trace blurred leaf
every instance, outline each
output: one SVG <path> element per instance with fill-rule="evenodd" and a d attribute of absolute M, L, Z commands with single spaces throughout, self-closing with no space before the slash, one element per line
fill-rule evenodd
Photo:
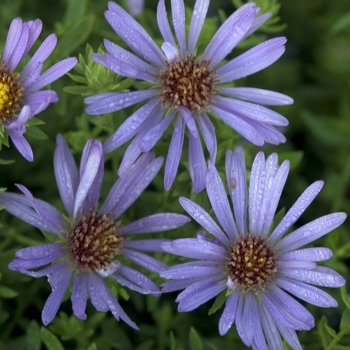
<path fill-rule="evenodd" d="M 93 343 L 86 349 L 89 350 L 97 350 L 98 349 L 95 343 Z"/>
<path fill-rule="evenodd" d="M 350 28 L 350 12 L 349 12 L 342 16 L 343 17 L 338 18 L 334 25 L 329 30 L 332 35 L 336 34 L 348 28 Z"/>
<path fill-rule="evenodd" d="M 289 152 L 282 152 L 278 154 L 279 162 L 281 163 L 285 160 L 289 160 L 290 162 L 290 170 L 292 170 L 298 167 L 303 159 L 304 153 L 303 151 L 293 151 Z"/>
<path fill-rule="evenodd" d="M 190 330 L 189 337 L 190 349 L 193 350 L 203 350 L 203 344 L 199 335 L 193 326 Z"/>
<path fill-rule="evenodd" d="M 348 309 L 346 309 L 343 313 L 340 324 L 340 329 L 344 329 L 342 328 L 347 327 L 349 328 L 350 322 L 350 310 Z M 348 330 L 347 335 L 349 332 Z"/>
<path fill-rule="evenodd" d="M 41 339 L 43 343 L 44 343 L 48 350 L 65 350 L 58 338 L 50 331 L 47 328 L 43 327 L 41 329 Z"/>
<path fill-rule="evenodd" d="M 350 144 L 350 138 L 344 133 L 339 130 L 335 129 L 324 120 L 319 117 L 315 117 L 312 113 L 304 111 L 301 115 L 301 119 L 302 119 L 305 125 L 314 136 L 318 138 L 322 142 L 331 146 L 338 146 L 343 147 Z"/>
<path fill-rule="evenodd" d="M 35 126 L 32 126 L 28 128 L 27 129 L 26 135 L 35 139 L 42 140 L 46 140 L 50 139 L 48 137 L 42 130 Z"/>
<path fill-rule="evenodd" d="M 41 348 L 41 344 L 40 327 L 38 323 L 34 320 L 32 320 L 29 324 L 26 334 L 26 350 L 40 350 Z"/>
<path fill-rule="evenodd" d="M 348 309 L 350 310 L 350 296 L 347 292 L 346 290 L 346 286 L 342 286 L 344 287 L 341 287 L 341 296 L 343 301 Z"/>
<path fill-rule="evenodd" d="M 74 23 L 77 21 L 85 14 L 87 6 L 88 0 L 69 0 L 66 9 L 64 17 L 64 23 L 69 24 Z"/>
<path fill-rule="evenodd" d="M 208 312 L 208 315 L 210 315 L 214 313 L 219 309 L 222 307 L 225 302 L 227 297 L 226 295 L 226 291 L 224 291 L 220 293 L 216 298 L 213 305 L 211 307 Z"/>
<path fill-rule="evenodd" d="M 5 165 L 12 164 L 16 161 L 14 160 L 8 160 L 0 159 L 0 165 Z"/>
<path fill-rule="evenodd" d="M 83 17 L 76 21 L 73 21 L 71 25 L 65 29 L 64 34 L 59 40 L 57 45 L 57 49 L 60 53 L 61 57 L 66 57 L 70 55 L 73 51 L 85 42 L 89 36 L 93 27 L 94 20 L 94 16 L 89 15 Z"/>
<path fill-rule="evenodd" d="M 9 288 L 4 286 L 0 286 L 0 298 L 4 298 L 8 299 L 16 297 L 19 294 L 13 290 Z"/>
<path fill-rule="evenodd" d="M 273 220 L 273 222 L 271 226 L 271 232 L 273 232 L 273 231 L 278 225 L 285 215 L 286 211 L 285 206 L 278 211 Z"/>
<path fill-rule="evenodd" d="M 328 332 L 329 331 L 325 331 L 325 325 L 327 325 L 327 320 L 325 316 L 322 316 L 322 317 L 318 324 L 317 330 L 319 335 L 322 340 L 324 350 L 326 347 L 327 349 L 328 344 L 332 341 L 332 338 Z"/>

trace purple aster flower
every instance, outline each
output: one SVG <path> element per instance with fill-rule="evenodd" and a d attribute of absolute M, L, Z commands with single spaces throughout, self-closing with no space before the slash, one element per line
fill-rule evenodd
<path fill-rule="evenodd" d="M 176 176 L 184 141 L 185 125 L 188 129 L 189 145 L 188 162 L 189 170 L 195 192 L 200 192 L 205 186 L 206 163 L 201 142 L 202 137 L 212 161 L 216 160 L 217 144 L 215 130 L 207 112 L 212 113 L 251 142 L 260 146 L 267 142 L 274 144 L 285 142 L 285 137 L 273 126 L 284 126 L 288 124 L 287 118 L 261 105 L 289 105 L 294 101 L 287 96 L 274 92 L 255 88 L 229 87 L 234 80 L 250 75 L 267 67 L 277 60 L 284 53 L 286 38 L 280 37 L 265 41 L 226 63 L 221 63 L 237 44 L 253 32 L 270 17 L 270 13 L 257 17 L 260 9 L 250 2 L 242 6 L 227 19 L 219 29 L 203 52 L 198 52 L 196 46 L 205 19 L 210 0 L 196 0 L 187 41 L 185 29 L 185 9 L 183 0 L 171 0 L 171 6 L 175 39 L 168 21 L 164 0 L 159 0 L 157 18 L 159 28 L 164 40 L 161 50 L 141 26 L 117 4 L 109 1 L 105 17 L 114 30 L 137 55 L 132 54 L 108 40 L 103 41 L 108 54 L 93 54 L 93 60 L 122 76 L 143 80 L 150 84 L 150 88 L 142 91 L 104 93 L 86 98 L 85 102 L 89 105 L 86 110 L 88 114 L 96 114 L 111 113 L 143 101 L 148 101 L 129 117 L 107 141 L 104 145 L 104 152 L 110 152 L 132 138 L 133 139 L 124 156 L 119 172 L 120 175 L 133 163 L 140 153 L 150 151 L 173 121 L 174 129 L 165 166 L 164 184 L 166 191 L 170 188 Z"/>
<path fill-rule="evenodd" d="M 21 71 L 17 71 L 18 66 L 22 61 L 34 44 L 40 34 L 42 27 L 42 22 L 38 19 L 34 21 L 24 22 L 19 18 L 15 18 L 11 23 L 0 62 L 0 124 L 3 124 L 8 131 L 10 137 L 15 146 L 24 158 L 29 161 L 33 161 L 33 153 L 31 148 L 24 136 L 26 129 L 26 122 L 32 117 L 46 109 L 50 103 L 58 101 L 58 97 L 55 91 L 51 90 L 41 91 L 37 91 L 48 85 L 65 74 L 74 67 L 77 62 L 77 58 L 68 58 L 59 62 L 41 74 L 44 62 L 49 56 L 55 47 L 57 42 L 57 37 L 53 34 L 49 35 Z"/>
<path fill-rule="evenodd" d="M 111 276 L 121 285 L 143 294 L 160 295 L 159 287 L 146 276 L 121 262 L 119 258 L 126 258 L 146 269 L 158 273 L 167 268 L 165 264 L 141 252 L 162 252 L 160 244 L 168 240 L 157 239 L 129 240 L 128 235 L 166 231 L 181 226 L 191 219 L 183 215 L 170 213 L 156 214 L 125 225 L 115 221 L 139 196 L 152 180 L 162 165 L 163 159 L 147 152 L 121 177 L 115 183 L 101 208 L 96 209 L 103 176 L 104 162 L 102 144 L 98 141 L 89 140 L 84 148 L 79 173 L 72 155 L 63 137 L 60 134 L 57 138 L 57 146 L 54 157 L 54 166 L 56 179 L 61 198 L 70 218 L 69 223 L 58 210 L 42 200 L 34 198 L 30 192 L 22 185 L 16 185 L 24 194 L 5 193 L 0 196 L 0 204 L 10 213 L 35 227 L 57 236 L 59 242 L 37 246 L 24 248 L 16 252 L 16 257 L 9 265 L 10 269 L 35 277 L 47 276 L 53 290 L 46 302 L 42 312 L 42 321 L 46 325 L 52 321 L 56 314 L 71 280 L 73 280 L 71 300 L 74 314 L 81 319 L 86 319 L 85 311 L 88 295 L 95 308 L 99 311 L 110 311 L 117 320 L 122 319 L 133 328 L 138 328 L 126 314 L 108 288 L 104 278 Z"/>
<path fill-rule="evenodd" d="M 140 16 L 143 11 L 144 7 L 144 0 L 128 0 L 127 3 L 128 9 L 130 13 L 133 17 L 137 17 Z"/>
<path fill-rule="evenodd" d="M 181 197 L 179 202 L 189 215 L 215 237 L 207 238 L 204 232 L 199 232 L 196 238 L 179 239 L 161 244 L 164 251 L 183 257 L 197 259 L 170 268 L 159 275 L 172 280 L 163 284 L 162 292 L 167 292 L 184 289 L 177 298 L 179 312 L 189 312 L 226 290 L 226 304 L 219 322 L 219 334 L 225 335 L 234 322 L 243 342 L 254 349 L 283 349 L 281 335 L 293 349 L 301 349 L 295 330 L 310 330 L 314 325 L 314 318 L 293 296 L 320 307 L 336 307 L 337 303 L 331 296 L 313 285 L 328 287 L 341 287 L 346 281 L 336 272 L 324 266 L 317 266 L 316 262 L 329 259 L 333 252 L 327 248 L 312 247 L 299 249 L 340 226 L 346 218 L 346 213 L 335 213 L 326 215 L 306 224 L 286 235 L 286 233 L 310 204 L 323 186 L 323 181 L 317 181 L 307 188 L 275 228 L 273 222 L 277 205 L 289 171 L 289 161 L 284 161 L 282 165 L 278 166 L 278 155 L 274 153 L 266 159 L 261 151 L 256 157 L 251 170 L 249 192 L 247 198 L 246 169 L 243 149 L 239 147 L 234 152 L 228 151 L 226 158 L 226 170 L 227 182 L 233 206 L 232 212 L 222 180 L 210 160 L 206 180 L 206 188 L 212 208 L 221 226 L 221 228 L 204 209 L 189 199 Z"/>

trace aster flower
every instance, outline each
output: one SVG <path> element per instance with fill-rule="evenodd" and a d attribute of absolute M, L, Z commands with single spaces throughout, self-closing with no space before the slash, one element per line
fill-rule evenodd
<path fill-rule="evenodd" d="M 144 7 L 144 0 L 128 0 L 127 3 L 128 9 L 130 13 L 133 17 L 137 17 L 140 16 L 143 11 Z"/>
<path fill-rule="evenodd" d="M 52 321 L 56 314 L 71 280 L 73 280 L 71 300 L 74 314 L 81 319 L 86 319 L 85 311 L 88 295 L 95 308 L 99 311 L 111 311 L 117 320 L 122 319 L 133 328 L 137 329 L 135 323 L 131 321 L 112 294 L 104 280 L 105 277 L 111 276 L 121 285 L 143 294 L 161 295 L 159 289 L 148 277 L 123 263 L 120 259 L 128 259 L 142 267 L 157 273 L 167 268 L 165 264 L 141 252 L 161 252 L 160 244 L 167 240 L 157 239 L 129 240 L 128 235 L 165 231 L 181 226 L 190 220 L 187 216 L 178 214 L 166 213 L 149 216 L 125 225 L 115 221 L 135 201 L 156 175 L 163 162 L 161 157 L 155 158 L 153 153 L 146 153 L 133 165 L 125 175 L 117 180 L 101 208 L 96 208 L 103 176 L 104 162 L 102 144 L 98 141 L 89 140 L 84 148 L 79 173 L 72 155 L 63 137 L 59 135 L 57 139 L 57 146 L 54 157 L 54 167 L 57 184 L 64 205 L 69 215 L 70 222 L 55 208 L 42 200 L 34 198 L 30 192 L 22 185 L 17 185 L 24 195 L 6 192 L 0 196 L 0 204 L 10 213 L 33 226 L 57 236 L 58 242 L 20 249 L 15 253 L 16 257 L 9 265 L 10 269 L 35 277 L 47 276 L 53 290 L 46 302 L 42 312 L 42 321 L 46 325 Z"/>
<path fill-rule="evenodd" d="M 28 119 L 36 115 L 46 109 L 50 103 L 58 101 L 58 97 L 55 91 L 51 90 L 41 91 L 37 91 L 48 85 L 65 74 L 74 67 L 77 62 L 77 58 L 68 58 L 59 62 L 41 74 L 44 62 L 49 56 L 55 47 L 57 42 L 57 37 L 53 34 L 49 35 L 32 57 L 20 72 L 17 69 L 19 65 L 32 47 L 40 34 L 42 27 L 42 22 L 38 19 L 24 23 L 20 18 L 15 18 L 11 23 L 0 62 L 0 122 L 8 131 L 10 137 L 15 146 L 24 158 L 29 161 L 33 161 L 33 153 L 31 148 L 24 136 Z"/>
<path fill-rule="evenodd" d="M 317 181 L 307 188 L 275 228 L 273 222 L 277 205 L 289 171 L 289 160 L 278 166 L 278 155 L 274 153 L 266 159 L 261 151 L 255 158 L 251 171 L 249 193 L 247 198 L 245 157 L 242 148 L 238 147 L 234 152 L 228 150 L 226 158 L 226 170 L 227 182 L 233 206 L 232 212 L 223 183 L 212 162 L 210 162 L 206 180 L 206 188 L 212 208 L 221 226 L 221 228 L 204 209 L 189 199 L 181 197 L 180 202 L 185 211 L 215 238 L 207 238 L 204 232 L 199 232 L 196 238 L 186 238 L 163 243 L 162 247 L 166 252 L 196 260 L 172 267 L 160 274 L 163 278 L 172 279 L 163 284 L 162 293 L 184 289 L 177 298 L 179 312 L 189 312 L 226 290 L 226 303 L 219 322 L 219 335 L 225 335 L 234 323 L 243 342 L 254 349 L 283 349 L 281 335 L 293 349 L 301 349 L 295 330 L 310 330 L 314 325 L 314 318 L 293 296 L 320 307 L 336 307 L 337 303 L 333 298 L 322 290 L 313 286 L 338 287 L 344 285 L 345 281 L 338 273 L 324 266 L 317 266 L 317 262 L 329 259 L 333 252 L 327 248 L 317 247 L 301 248 L 333 230 L 343 223 L 346 218 L 346 213 L 335 213 L 323 216 L 287 234 L 286 233 L 310 204 L 323 186 L 323 181 Z"/>
<path fill-rule="evenodd" d="M 260 146 L 267 142 L 274 144 L 285 142 L 285 137 L 273 126 L 284 126 L 289 123 L 285 117 L 261 105 L 285 105 L 293 103 L 292 99 L 279 93 L 255 88 L 228 87 L 228 83 L 259 71 L 267 67 L 277 60 L 284 52 L 286 39 L 282 37 L 274 38 L 254 47 L 243 54 L 223 64 L 225 58 L 239 42 L 248 36 L 269 18 L 271 14 L 258 15 L 260 9 L 253 3 L 248 3 L 242 6 L 225 21 L 202 53 L 198 52 L 196 46 L 208 9 L 210 0 L 196 0 L 187 41 L 185 29 L 185 9 L 183 0 L 171 0 L 172 19 L 176 40 L 173 35 L 168 20 L 164 0 L 159 0 L 157 12 L 158 26 L 165 42 L 160 49 L 142 27 L 118 5 L 109 1 L 105 17 L 115 31 L 136 54 L 135 55 L 107 40 L 103 41 L 108 54 L 92 54 L 94 60 L 119 75 L 142 80 L 151 84 L 149 89 L 139 91 L 107 93 L 92 96 L 85 99 L 88 106 L 85 112 L 96 115 L 114 112 L 140 102 L 147 101 L 144 105 L 134 112 L 107 141 L 104 145 L 104 151 L 109 152 L 133 138 L 131 143 L 124 156 L 119 172 L 120 175 L 130 166 L 140 153 L 150 151 L 174 120 L 174 129 L 165 166 L 164 186 L 166 190 L 170 188 L 176 176 L 184 140 L 185 125 L 188 129 L 189 144 L 188 163 L 194 191 L 199 193 L 205 186 L 206 164 L 201 141 L 202 137 L 210 155 L 211 161 L 215 161 L 217 146 L 215 130 L 207 112 L 212 113 L 251 142 Z"/>

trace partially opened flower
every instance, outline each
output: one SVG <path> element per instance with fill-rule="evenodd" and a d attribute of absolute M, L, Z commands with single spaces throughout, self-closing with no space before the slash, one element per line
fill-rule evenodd
<path fill-rule="evenodd" d="M 252 167 L 247 198 L 246 173 L 245 160 L 243 150 L 239 147 L 233 152 L 227 151 L 226 168 L 227 182 L 233 205 L 232 212 L 223 183 L 216 169 L 210 161 L 206 182 L 206 188 L 212 208 L 221 226 L 221 228 L 204 209 L 189 199 L 181 197 L 180 202 L 189 215 L 215 237 L 207 238 L 204 232 L 199 232 L 196 238 L 178 239 L 171 242 L 162 243 L 162 247 L 166 252 L 196 260 L 171 267 L 160 275 L 171 280 L 163 284 L 163 293 L 184 289 L 177 298 L 179 312 L 189 312 L 226 290 L 226 303 L 219 322 L 219 334 L 225 335 L 234 323 L 243 342 L 254 349 L 283 349 L 281 335 L 293 349 L 301 349 L 295 330 L 310 330 L 314 325 L 314 317 L 294 297 L 298 298 L 320 307 L 337 307 L 337 302 L 331 296 L 313 285 L 327 287 L 339 287 L 345 284 L 344 279 L 336 272 L 329 268 L 317 265 L 317 262 L 329 259 L 333 252 L 327 248 L 311 247 L 300 249 L 333 230 L 343 223 L 346 218 L 346 213 L 333 213 L 316 219 L 287 234 L 287 232 L 310 204 L 323 186 L 323 181 L 317 181 L 307 188 L 279 223 L 274 227 L 274 216 L 289 170 L 289 161 L 285 161 L 279 167 L 277 153 L 273 154 L 266 159 L 261 151 L 256 157 Z"/>
<path fill-rule="evenodd" d="M 202 137 L 210 155 L 211 161 L 215 161 L 217 146 L 215 131 L 207 112 L 212 113 L 251 142 L 260 146 L 267 142 L 274 144 L 285 142 L 285 137 L 273 126 L 284 126 L 289 123 L 284 117 L 261 105 L 284 105 L 292 103 L 292 99 L 279 93 L 255 88 L 229 87 L 231 82 L 259 71 L 267 67 L 277 60 L 284 53 L 286 39 L 282 37 L 268 40 L 233 59 L 223 64 L 225 58 L 239 42 L 256 30 L 259 26 L 269 18 L 271 14 L 258 15 L 260 8 L 251 2 L 242 6 L 227 19 L 213 37 L 202 53 L 197 50 L 197 43 L 208 9 L 210 0 L 196 0 L 187 41 L 185 29 L 185 9 L 183 0 L 171 0 L 172 19 L 176 40 L 173 36 L 167 15 L 164 0 L 159 0 L 157 15 L 158 25 L 165 42 L 160 49 L 142 27 L 118 5 L 113 2 L 109 2 L 105 17 L 114 30 L 137 55 L 132 54 L 108 40 L 103 41 L 108 54 L 93 54 L 93 60 L 122 76 L 138 79 L 150 83 L 150 88 L 145 90 L 119 93 L 105 93 L 86 98 L 85 102 L 89 105 L 86 110 L 88 114 L 96 114 L 111 113 L 143 101 L 148 101 L 128 118 L 104 145 L 104 151 L 109 152 L 133 138 L 131 143 L 124 156 L 119 172 L 120 175 L 130 166 L 140 153 L 148 151 L 157 143 L 171 123 L 174 122 L 174 131 L 170 144 L 165 169 L 164 185 L 166 190 L 170 188 L 176 176 L 184 140 L 185 125 L 188 129 L 189 145 L 188 164 L 194 191 L 199 192 L 205 188 L 206 163 L 201 142 Z"/>
<path fill-rule="evenodd" d="M 44 62 L 49 57 L 56 45 L 57 41 L 56 35 L 52 34 L 45 40 L 21 71 L 18 71 L 18 66 L 23 60 L 36 41 L 42 29 L 42 22 L 38 19 L 34 21 L 24 22 L 19 18 L 15 18 L 11 23 L 2 55 L 0 61 L 0 122 L 8 131 L 10 137 L 16 147 L 23 157 L 29 161 L 33 161 L 33 153 L 31 148 L 24 136 L 28 119 L 36 115 L 46 109 L 50 103 L 58 101 L 58 97 L 55 91 L 51 90 L 41 91 L 37 91 L 48 85 L 65 74 L 74 67 L 77 62 L 77 58 L 68 58 L 59 62 L 41 74 Z"/>
<path fill-rule="evenodd" d="M 81 319 L 86 319 L 85 310 L 88 296 L 96 309 L 103 312 L 110 310 L 117 320 L 122 319 L 133 328 L 137 328 L 123 310 L 109 289 L 103 278 L 111 276 L 120 284 L 140 293 L 147 294 L 160 295 L 159 288 L 145 275 L 122 263 L 121 259 L 128 259 L 142 267 L 158 273 L 167 268 L 165 264 L 141 252 L 161 252 L 160 244 L 167 240 L 157 239 L 129 240 L 128 235 L 165 231 L 181 226 L 190 220 L 187 216 L 178 214 L 166 213 L 149 216 L 125 225 L 116 219 L 135 201 L 156 175 L 163 162 L 161 157 L 157 158 L 151 153 L 144 154 L 129 170 L 125 175 L 117 180 L 104 203 L 99 210 L 97 204 L 104 171 L 104 161 L 102 145 L 99 141 L 88 140 L 83 153 L 79 173 L 72 155 L 63 137 L 58 135 L 54 161 L 54 165 L 57 184 L 64 205 L 69 215 L 70 222 L 55 208 L 49 204 L 33 197 L 23 185 L 17 185 L 24 195 L 6 192 L 0 196 L 0 203 L 7 211 L 33 226 L 57 236 L 58 242 L 20 249 L 16 254 L 16 258 L 10 263 L 9 268 L 34 277 L 48 276 L 52 291 L 45 304 L 42 314 L 42 321 L 46 325 L 52 321 L 56 314 L 71 280 L 73 280 L 71 300 L 74 314 Z"/>

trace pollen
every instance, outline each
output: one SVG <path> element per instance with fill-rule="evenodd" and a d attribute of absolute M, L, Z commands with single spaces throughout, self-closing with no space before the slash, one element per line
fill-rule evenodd
<path fill-rule="evenodd" d="M 20 74 L 12 71 L 9 72 L 6 66 L 2 60 L 0 63 L 0 123 L 4 123 L 9 121 L 12 117 L 16 116 L 20 109 L 23 102 L 23 93 L 24 89 L 20 82 Z"/>
<path fill-rule="evenodd" d="M 236 284 L 245 292 L 249 290 L 259 291 L 260 290 L 264 290 L 266 286 L 272 279 L 276 273 L 277 269 L 277 254 L 273 251 L 272 247 L 268 244 L 264 238 L 247 235 L 238 239 L 236 243 L 231 246 L 230 251 L 230 256 L 226 264 L 226 273 L 232 280 Z"/>
<path fill-rule="evenodd" d="M 121 255 L 123 246 L 125 242 L 123 226 L 120 222 L 114 222 L 114 214 L 110 213 L 106 215 L 100 215 L 96 210 L 90 210 L 87 214 L 83 215 L 74 225 L 67 235 L 66 250 L 71 262 L 76 270 L 81 271 L 98 271 L 102 269 L 106 269 L 117 255 Z"/>
<path fill-rule="evenodd" d="M 189 54 L 186 59 L 182 59 L 172 62 L 166 62 L 166 68 L 160 73 L 159 78 L 162 88 L 161 99 L 162 105 L 168 108 L 174 108 L 187 107 L 193 114 L 197 114 L 209 109 L 211 99 L 218 92 L 214 90 L 215 76 L 215 71 L 209 69 L 209 65 L 210 61 L 206 60 L 200 61 L 193 56 Z"/>

